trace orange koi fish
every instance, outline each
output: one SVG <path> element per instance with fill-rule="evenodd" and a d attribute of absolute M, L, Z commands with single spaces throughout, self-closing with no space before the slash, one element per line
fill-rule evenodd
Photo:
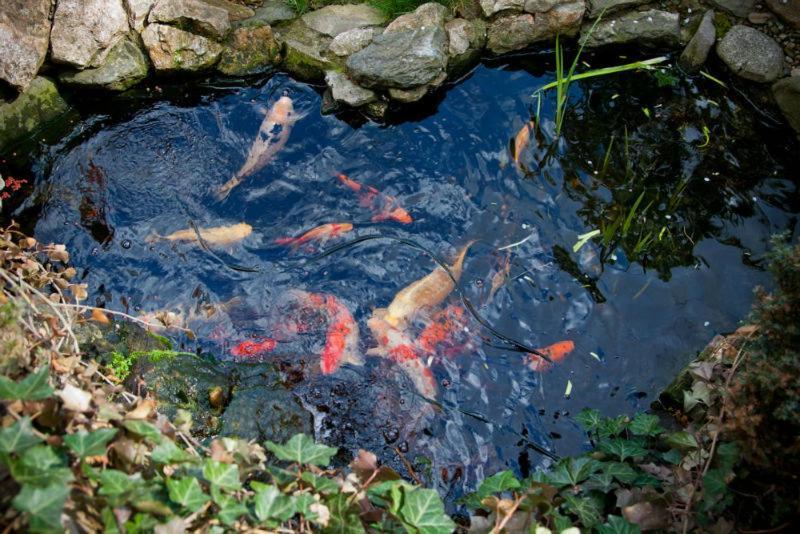
<path fill-rule="evenodd" d="M 342 183 L 358 194 L 360 203 L 363 207 L 371 209 L 375 214 L 371 220 L 377 222 L 391 220 L 405 224 L 410 224 L 413 220 L 409 213 L 403 208 L 399 204 L 395 197 L 382 193 L 372 186 L 364 186 L 341 173 L 336 176 Z"/>
<path fill-rule="evenodd" d="M 329 223 L 317 227 L 309 231 L 298 237 L 285 237 L 276 239 L 275 242 L 280 245 L 290 245 L 295 249 L 301 245 L 313 241 L 317 241 L 324 242 L 332 238 L 351 231 L 354 226 L 350 223 Z"/>
<path fill-rule="evenodd" d="M 338 369 L 342 362 L 348 362 L 357 365 L 363 365 L 363 359 L 358 350 L 358 343 L 359 333 L 358 326 L 349 310 L 337 299 L 331 295 L 326 295 L 325 302 L 330 318 L 330 322 L 326 336 L 326 342 L 321 357 L 321 369 L 324 374 L 332 374 Z"/>
<path fill-rule="evenodd" d="M 455 338 L 458 333 L 463 331 L 466 317 L 464 307 L 456 305 L 449 305 L 445 309 L 440 311 L 433 315 L 430 322 L 423 330 L 417 338 L 417 343 L 421 350 L 429 354 L 437 352 L 438 347 L 442 345 L 451 346 L 455 343 Z"/>
<path fill-rule="evenodd" d="M 537 349 L 542 353 L 551 359 L 553 363 L 557 363 L 561 361 L 574 350 L 575 346 L 573 341 L 569 340 L 563 340 L 555 343 L 546 347 Z M 528 364 L 535 372 L 543 372 L 549 370 L 553 365 L 543 358 L 533 353 L 528 353 L 529 360 Z"/>
<path fill-rule="evenodd" d="M 239 357 L 252 357 L 261 355 L 273 351 L 277 343 L 275 339 L 265 338 L 259 341 L 251 340 L 244 341 L 231 348 L 231 355 Z"/>
<path fill-rule="evenodd" d="M 535 126 L 535 122 L 531 120 L 523 125 L 523 126 L 517 133 L 514 139 L 513 150 L 513 160 L 519 167 L 520 163 L 520 159 L 521 155 L 530 143 L 530 135 Z"/>

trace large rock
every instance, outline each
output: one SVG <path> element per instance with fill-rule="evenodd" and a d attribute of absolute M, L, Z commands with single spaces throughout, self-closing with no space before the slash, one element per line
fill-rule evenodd
<path fill-rule="evenodd" d="M 330 88 L 333 97 L 335 101 L 347 104 L 352 107 L 359 107 L 370 103 L 376 101 L 376 94 L 371 90 L 359 86 L 354 83 L 343 73 L 336 71 L 328 71 L 325 75 L 325 81 Z"/>
<path fill-rule="evenodd" d="M 786 118 L 790 126 L 800 135 L 800 76 L 793 76 L 777 81 L 772 87 L 772 92 L 779 107 Z"/>
<path fill-rule="evenodd" d="M 603 19 L 598 23 L 593 32 L 589 33 L 592 23 L 585 23 L 581 31 L 581 41 L 590 47 L 613 44 L 634 43 L 652 46 L 677 46 L 680 41 L 680 33 L 679 14 L 652 9 L 647 11 L 626 13 L 609 19 Z"/>
<path fill-rule="evenodd" d="M 332 40 L 329 46 L 329 50 L 334 54 L 341 57 L 348 56 L 366 47 L 372 40 L 376 32 L 373 28 L 357 28 L 340 33 Z"/>
<path fill-rule="evenodd" d="M 275 39 L 271 27 L 267 24 L 258 22 L 253 24 L 236 28 L 226 41 L 218 64 L 217 69 L 224 74 L 232 76 L 238 76 L 254 74 L 262 72 L 271 66 L 280 62 L 280 55 L 281 47 Z"/>
<path fill-rule="evenodd" d="M 800 0 L 766 0 L 766 3 L 770 10 L 796 29 L 800 29 Z"/>
<path fill-rule="evenodd" d="M 68 106 L 59 93 L 54 83 L 45 77 L 38 77 L 29 83 L 28 88 L 13 101 L 8 103 L 0 104 L 0 153 L 4 152 L 13 142 L 31 135 L 47 123 L 55 119 L 67 111 Z"/>
<path fill-rule="evenodd" d="M 486 23 L 480 19 L 469 20 L 458 18 L 445 23 L 445 27 L 448 37 L 448 71 L 454 73 L 462 72 L 477 62 L 486 43 Z"/>
<path fill-rule="evenodd" d="M 385 33 L 374 38 L 372 43 L 362 50 L 350 56 L 347 61 L 347 70 L 350 77 L 363 86 L 370 88 L 391 88 L 409 89 L 430 83 L 438 78 L 447 69 L 448 51 L 447 37 L 444 30 L 436 25 L 413 30 L 405 30 Z"/>
<path fill-rule="evenodd" d="M 275 23 L 294 19 L 296 16 L 294 12 L 287 4 L 284 0 L 265 0 L 262 5 L 255 10 L 254 19 L 257 20 L 263 21 L 271 25 Z"/>
<path fill-rule="evenodd" d="M 488 17 L 500 12 L 508 10 L 521 11 L 525 8 L 525 0 L 480 0 L 480 4 L 484 14 Z"/>
<path fill-rule="evenodd" d="M 216 6 L 201 0 L 158 0 L 150 12 L 148 19 L 149 23 L 161 23 L 175 25 L 180 27 L 216 40 L 222 40 L 231 28 L 230 19 L 228 11 L 221 7 Z"/>
<path fill-rule="evenodd" d="M 602 12 L 605 16 L 649 2 L 649 0 L 588 0 L 589 7 L 587 16 L 590 18 L 597 18 Z"/>
<path fill-rule="evenodd" d="M 149 24 L 141 34 L 150 58 L 157 71 L 199 71 L 213 67 L 217 62 L 222 51 L 221 45 L 204 37 L 187 32 L 174 27 L 160 24 Z"/>
<path fill-rule="evenodd" d="M 44 61 L 48 49 L 50 34 L 50 20 L 52 0 L 3 0 L 0 4 L 0 78 L 20 90 L 26 89 L 38 72 Z"/>
<path fill-rule="evenodd" d="M 324 76 L 325 71 L 330 70 L 336 67 L 335 62 L 328 58 L 327 52 L 332 40 L 329 36 L 324 35 L 308 27 L 302 19 L 299 19 L 275 29 L 277 38 L 284 46 L 284 56 L 283 67 L 298 78 L 312 81 L 321 80 Z"/>
<path fill-rule="evenodd" d="M 231 398 L 221 417 L 220 435 L 255 441 L 262 443 L 266 441 L 285 442 L 298 433 L 313 434 L 313 415 L 304 409 L 299 399 L 286 387 L 276 384 L 262 384 L 252 380 L 245 380 L 245 385 L 238 385 L 233 389 Z"/>
<path fill-rule="evenodd" d="M 117 43 L 111 50 L 107 56 L 104 63 L 99 67 L 71 73 L 65 73 L 60 76 L 60 80 L 64 83 L 106 89 L 114 91 L 124 91 L 144 79 L 148 75 L 149 66 L 147 58 L 136 42 L 129 38 L 125 38 Z"/>
<path fill-rule="evenodd" d="M 303 15 L 302 19 L 308 27 L 320 33 L 330 37 L 334 37 L 343 32 L 357 28 L 381 25 L 385 20 L 385 16 L 378 10 L 366 4 L 330 5 Z"/>
<path fill-rule="evenodd" d="M 252 9 L 243 5 L 227 0 L 202 0 L 205 2 L 213 6 L 224 9 L 228 12 L 230 22 L 232 23 L 242 21 L 250 18 L 255 15 L 255 11 Z"/>
<path fill-rule="evenodd" d="M 428 27 L 435 26 L 443 28 L 448 11 L 446 7 L 438 3 L 430 2 L 420 6 L 412 12 L 401 15 L 387 25 L 384 31 L 386 33 L 408 30 L 413 30 Z"/>
<path fill-rule="evenodd" d="M 156 0 L 124 0 L 124 7 L 127 13 L 128 17 L 129 26 L 137 32 L 141 32 L 144 28 L 148 16 Z"/>
<path fill-rule="evenodd" d="M 736 25 L 729 30 L 716 46 L 717 54 L 728 67 L 736 74 L 746 79 L 758 82 L 771 82 L 777 79 L 783 72 L 784 66 L 783 51 L 779 44 L 771 38 L 757 29 L 741 25 Z"/>
<path fill-rule="evenodd" d="M 491 22 L 488 29 L 487 42 L 487 48 L 496 55 L 525 48 L 534 43 L 552 39 L 558 34 L 568 36 L 574 36 L 579 31 L 585 8 L 584 1 L 578 1 L 559 4 L 545 12 L 533 14 L 524 13 L 500 15 Z"/>
<path fill-rule="evenodd" d="M 695 33 L 685 48 L 680 57 L 679 61 L 681 66 L 688 71 L 697 71 L 705 62 L 711 49 L 716 41 L 716 30 L 714 24 L 714 14 L 713 10 L 708 10 L 704 15 Z"/>
<path fill-rule="evenodd" d="M 746 17 L 753 9 L 756 0 L 710 0 L 712 4 L 738 17 Z"/>
<path fill-rule="evenodd" d="M 102 65 L 112 46 L 129 31 L 128 17 L 121 0 L 59 0 L 55 11 L 51 36 L 51 57 L 53 61 L 68 64 L 78 68 L 96 67 Z"/>

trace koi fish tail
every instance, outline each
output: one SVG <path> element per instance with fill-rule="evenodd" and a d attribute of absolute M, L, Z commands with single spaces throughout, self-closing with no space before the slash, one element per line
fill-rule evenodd
<path fill-rule="evenodd" d="M 356 192 L 360 192 L 362 185 L 357 182 L 351 179 L 344 174 L 338 172 L 337 177 L 341 182 L 352 190 Z"/>
<path fill-rule="evenodd" d="M 145 237 L 145 242 L 149 244 L 153 244 L 164 239 L 164 237 L 157 233 L 153 231 L 150 234 Z"/>
<path fill-rule="evenodd" d="M 282 246 L 287 246 L 291 245 L 292 247 L 296 247 L 296 243 L 297 239 L 293 237 L 282 237 L 274 240 L 275 243 Z"/>
<path fill-rule="evenodd" d="M 216 199 L 219 201 L 225 200 L 228 196 L 233 188 L 240 184 L 242 180 L 238 175 L 235 175 L 219 188 L 216 190 L 215 195 Z"/>

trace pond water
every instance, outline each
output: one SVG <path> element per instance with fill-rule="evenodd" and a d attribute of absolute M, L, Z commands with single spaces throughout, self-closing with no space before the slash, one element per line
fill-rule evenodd
<path fill-rule="evenodd" d="M 31 166 L 36 190 L 13 214 L 42 241 L 65 242 L 90 289 L 89 303 L 137 315 L 171 309 L 196 333 L 196 340 L 172 330 L 184 348 L 234 360 L 232 349 L 243 341 L 278 338 L 276 347 L 255 357 L 281 363 L 294 391 L 314 414 L 317 437 L 332 445 L 373 450 L 404 473 L 398 450 L 451 499 L 497 469 L 509 468 L 526 475 L 553 456 L 578 453 L 587 443 L 571 416 L 588 406 L 610 415 L 646 410 L 659 391 L 716 333 L 733 330 L 749 309 L 754 285 L 769 283 L 762 259 L 772 233 L 796 230 L 798 166 L 789 167 L 797 148 L 790 134 L 770 126 L 744 96 L 708 80 L 632 73 L 574 83 L 561 141 L 553 142 L 554 95 L 548 95 L 541 110 L 543 128 L 513 157 L 516 134 L 531 117 L 533 89 L 554 79 L 548 55 L 531 55 L 484 65 L 419 108 L 395 113 L 382 125 L 351 115 L 320 115 L 320 90 L 277 74 L 256 81 L 153 86 L 124 97 L 83 100 L 80 117 L 64 140 L 43 147 Z M 375 308 L 386 307 L 398 291 L 438 266 L 422 248 L 447 261 L 471 239 L 459 288 L 438 309 L 464 310 L 463 296 L 493 329 L 529 348 L 571 340 L 575 349 L 550 369 L 531 365 L 526 353 L 479 325 L 467 308 L 452 342 L 420 357 L 431 369 L 436 387 L 434 400 L 421 397 L 401 365 L 385 357 L 367 357 L 363 366 L 344 364 L 333 374 L 322 374 L 319 361 L 331 325 L 292 289 L 335 296 L 359 325 L 358 353 L 378 344 L 366 323 Z M 242 166 L 268 107 L 285 94 L 300 114 L 278 156 L 219 200 L 213 193 Z M 154 239 L 179 230 L 238 224 L 249 223 L 252 234 L 226 246 Z M 336 177 L 339 173 L 396 199 L 414 222 L 373 221 L 373 207 Z M 293 249 L 275 242 L 329 223 L 353 223 L 353 231 Z M 408 328 L 412 337 L 426 327 L 436 310 L 420 314 Z M 336 245 L 374 234 L 398 238 L 365 240 L 321 255 Z M 597 229 L 602 233 L 574 252 L 579 236 Z"/>

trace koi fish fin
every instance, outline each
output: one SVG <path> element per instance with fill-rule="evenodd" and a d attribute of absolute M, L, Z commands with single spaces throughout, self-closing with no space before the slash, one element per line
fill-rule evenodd
<path fill-rule="evenodd" d="M 295 245 L 296 239 L 297 238 L 291 237 L 281 237 L 283 238 L 278 238 L 274 240 L 275 243 L 279 245 L 285 246 L 290 245 Z"/>

